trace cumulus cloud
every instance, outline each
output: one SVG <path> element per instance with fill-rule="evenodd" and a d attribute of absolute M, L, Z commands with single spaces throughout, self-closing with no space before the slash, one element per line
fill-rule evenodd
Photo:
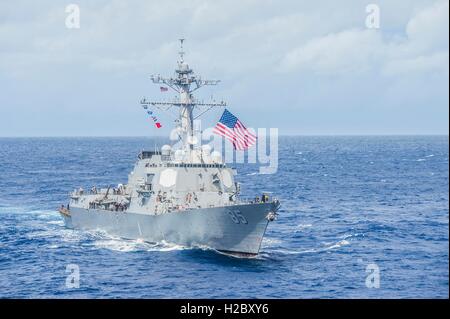
<path fill-rule="evenodd" d="M 379 48 L 382 43 L 380 34 L 371 30 L 346 30 L 341 32 L 327 35 L 310 41 L 304 45 L 288 52 L 281 62 L 281 70 L 288 72 L 294 71 L 297 69 L 304 69 L 312 71 L 337 73 L 358 72 L 363 72 L 370 68 L 373 62 L 377 60 L 384 52 Z"/>
<path fill-rule="evenodd" d="M 440 1 L 416 13 L 409 21 L 405 27 L 404 33 L 393 36 L 383 34 L 383 26 L 379 29 L 358 29 L 344 30 L 312 39 L 305 44 L 295 48 L 286 53 L 280 63 L 280 71 L 290 72 L 302 69 L 322 73 L 343 73 L 380 72 L 386 75 L 395 75 L 419 72 L 426 72 L 439 70 L 448 71 L 448 53 L 449 5 L 447 1 Z"/>
<path fill-rule="evenodd" d="M 416 54 L 432 52 L 438 50 L 444 50 L 448 51 L 449 27 L 449 2 L 445 0 L 441 0 L 421 10 L 411 18 L 406 27 L 406 32 L 410 51 Z"/>
<path fill-rule="evenodd" d="M 448 51 L 444 52 L 440 52 L 434 53 L 427 55 L 422 55 L 415 57 L 388 61 L 383 68 L 383 73 L 392 76 L 396 75 L 421 74 L 425 74 L 431 72 L 448 72 L 449 66 L 449 55 Z"/>

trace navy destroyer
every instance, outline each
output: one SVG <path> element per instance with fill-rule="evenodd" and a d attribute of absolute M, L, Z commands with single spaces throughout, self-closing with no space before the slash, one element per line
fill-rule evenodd
<path fill-rule="evenodd" d="M 208 247 L 224 253 L 243 256 L 254 256 L 259 253 L 262 240 L 269 222 L 276 218 L 280 204 L 277 199 L 271 199 L 265 194 L 249 200 L 241 199 L 239 183 L 235 182 L 236 169 L 226 166 L 220 152 L 212 151 L 210 145 L 199 145 L 195 138 L 193 123 L 195 116 L 194 111 L 202 107 L 209 109 L 215 106 L 225 106 L 224 102 L 200 103 L 193 96 L 192 92 L 205 85 L 215 85 L 220 81 L 214 80 L 205 80 L 195 75 L 189 65 L 184 61 L 183 40 L 181 40 L 181 48 L 174 77 L 165 78 L 158 75 L 150 77 L 154 83 L 166 85 L 177 92 L 177 100 L 172 102 L 150 102 L 145 99 L 141 100 L 141 104 L 145 109 L 153 107 L 178 107 L 175 131 L 179 139 L 175 145 L 163 145 L 160 150 L 143 151 L 139 154 L 133 170 L 129 174 L 127 183 L 101 189 L 94 187 L 87 191 L 81 188 L 74 190 L 70 195 L 69 204 L 58 209 L 67 227 L 88 230 L 102 230 L 112 235 L 128 239 L 139 239 L 151 243 L 164 242 L 178 244 L 191 247 Z"/>

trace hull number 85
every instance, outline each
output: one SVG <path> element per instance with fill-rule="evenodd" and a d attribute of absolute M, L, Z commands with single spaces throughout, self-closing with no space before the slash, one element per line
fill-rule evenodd
<path fill-rule="evenodd" d="M 241 212 L 237 210 L 233 210 L 235 211 L 228 211 L 228 213 L 233 222 L 237 224 L 248 224 L 248 223 L 247 219 L 243 216 Z"/>

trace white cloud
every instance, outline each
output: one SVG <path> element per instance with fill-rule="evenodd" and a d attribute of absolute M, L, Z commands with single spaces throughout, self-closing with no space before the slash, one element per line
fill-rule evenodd
<path fill-rule="evenodd" d="M 165 68 L 173 64 L 177 38 L 181 36 L 187 37 L 188 56 L 195 62 L 201 61 L 217 70 L 236 76 L 245 75 L 264 66 L 267 71 L 279 68 L 285 71 L 303 69 L 315 72 L 362 72 L 379 68 L 385 60 L 417 57 L 421 54 L 431 54 L 437 46 L 448 51 L 448 1 L 439 1 L 427 7 L 418 6 L 414 15 L 404 27 L 404 36 L 384 35 L 384 29 L 395 27 L 393 11 L 401 21 L 408 13 L 404 5 L 385 3 L 381 6 L 382 24 L 380 32 L 364 29 L 365 1 L 357 1 L 347 4 L 345 8 L 333 1 L 324 1 L 318 9 L 306 1 L 286 1 L 281 4 L 274 1 L 242 0 L 238 5 L 231 1 L 206 1 L 196 0 L 191 2 L 179 1 L 162 2 L 158 1 L 144 1 L 132 6 L 119 1 L 112 1 L 105 3 L 80 1 L 81 15 L 81 30 L 68 30 L 64 28 L 65 11 L 63 5 L 55 5 L 50 1 L 39 5 L 46 10 L 39 10 L 39 6 L 20 5 L 24 18 L 18 20 L 16 6 L 2 4 L 2 13 L 6 16 L 4 24 L 0 22 L 0 68 L 7 72 L 19 73 L 22 68 L 29 75 L 33 69 L 40 71 L 46 64 L 65 61 L 71 65 L 81 64 L 91 66 L 104 72 L 122 70 L 127 72 L 149 66 L 150 61 Z M 28 58 L 21 59 L 21 53 Z"/>
<path fill-rule="evenodd" d="M 383 68 L 383 73 L 387 75 L 393 76 L 398 75 L 408 75 L 418 73 L 423 74 L 429 72 L 448 72 L 449 66 L 449 55 L 448 51 L 444 52 L 439 52 L 424 56 L 418 56 L 418 57 L 395 60 L 388 61 Z"/>
<path fill-rule="evenodd" d="M 398 75 L 410 72 L 425 72 L 439 70 L 448 70 L 448 38 L 449 18 L 447 1 L 440 1 L 420 11 L 410 19 L 405 28 L 404 36 L 383 36 L 383 25 L 380 30 L 374 29 L 351 29 L 325 35 L 311 40 L 305 44 L 293 49 L 286 53 L 280 63 L 280 70 L 287 72 L 293 72 L 299 70 L 306 70 L 319 73 L 341 74 L 379 71 L 386 75 Z"/>
<path fill-rule="evenodd" d="M 414 52 L 423 53 L 432 51 L 445 49 L 448 50 L 449 28 L 449 2 L 446 0 L 441 0 L 418 12 L 415 16 L 411 18 L 406 27 L 406 33 L 408 38 L 409 44 Z"/>
<path fill-rule="evenodd" d="M 370 68 L 373 61 L 377 59 L 381 53 L 380 48 L 382 42 L 380 34 L 372 30 L 347 30 L 342 32 L 331 34 L 312 40 L 303 46 L 294 49 L 287 53 L 281 62 L 281 70 L 288 72 L 298 69 L 304 69 L 317 72 L 337 73 L 358 72 L 363 72 Z"/>

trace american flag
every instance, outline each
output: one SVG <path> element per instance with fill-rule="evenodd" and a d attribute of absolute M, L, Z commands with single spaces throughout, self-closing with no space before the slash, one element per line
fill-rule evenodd
<path fill-rule="evenodd" d="M 235 149 L 240 150 L 244 150 L 255 144 L 256 140 L 256 136 L 252 133 L 241 123 L 239 119 L 226 109 L 225 109 L 219 121 L 216 125 L 213 131 L 216 134 L 223 136 L 232 142 Z"/>

